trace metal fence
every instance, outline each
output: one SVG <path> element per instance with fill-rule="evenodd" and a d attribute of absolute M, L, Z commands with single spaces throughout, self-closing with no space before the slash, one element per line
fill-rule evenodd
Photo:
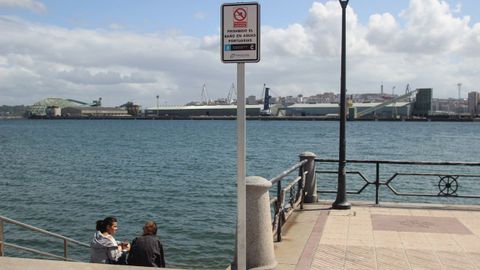
<path fill-rule="evenodd" d="M 15 249 L 24 251 L 47 257 L 68 261 L 77 261 L 68 257 L 68 244 L 74 244 L 80 246 L 89 248 L 89 245 L 67 237 L 54 233 L 20 222 L 0 215 L 0 256 L 4 256 L 5 247 L 10 247 Z M 63 256 L 58 255 L 23 246 L 5 242 L 4 231 L 4 227 L 5 223 L 7 223 L 27 229 L 36 232 L 55 238 L 63 240 Z"/>
<path fill-rule="evenodd" d="M 304 166 L 307 162 L 307 160 L 303 160 L 275 177 L 269 180 L 272 184 L 272 188 L 276 187 L 276 197 L 273 197 L 270 201 L 270 205 L 273 205 L 273 214 L 272 223 L 273 233 L 277 241 L 281 241 L 281 237 L 282 227 L 295 209 L 299 207 L 303 210 L 303 202 L 305 195 L 305 180 L 308 172 L 304 170 Z M 291 174 L 298 171 L 298 176 L 292 178 Z M 289 182 L 286 186 L 282 188 L 282 181 Z"/>
<path fill-rule="evenodd" d="M 470 178 L 480 178 L 480 174 L 456 173 L 450 173 L 456 169 L 464 171 L 466 167 L 473 167 L 480 168 L 480 163 L 476 162 L 443 162 L 421 161 L 405 161 L 383 160 L 347 160 L 347 164 L 361 164 L 365 167 L 371 166 L 375 166 L 375 179 L 370 179 L 364 171 L 357 170 L 347 171 L 346 173 L 352 175 L 356 175 L 363 181 L 363 185 L 355 190 L 347 190 L 347 194 L 360 194 L 365 191 L 367 187 L 371 185 L 375 187 L 375 203 L 379 205 L 380 197 L 379 199 L 380 189 L 383 187 L 392 194 L 397 196 L 422 197 L 442 197 L 472 199 L 480 199 L 479 194 L 469 194 L 470 190 L 469 186 L 462 186 L 460 181 Z M 404 192 L 394 187 L 394 183 L 396 183 L 412 177 L 419 177 L 422 179 L 430 178 L 435 183 L 429 192 L 415 192 L 408 191 Z M 422 172 L 415 171 L 413 172 L 398 172 L 400 171 L 387 172 L 391 174 L 385 177 L 381 177 L 381 167 L 386 165 L 393 166 L 397 169 L 402 166 L 407 165 L 414 165 L 416 170 L 423 168 Z M 327 174 L 333 175 L 339 172 L 336 170 L 318 170 L 326 163 L 338 163 L 338 159 L 315 159 L 317 166 L 316 175 Z M 441 168 L 449 173 L 437 172 L 424 172 L 435 168 Z M 325 190 L 319 189 L 317 193 L 336 193 L 336 190 Z M 414 190 L 418 190 L 422 183 L 416 183 Z M 322 183 L 319 182 L 317 186 L 322 187 Z M 336 181 L 336 178 L 332 177 L 332 181 Z M 423 166 L 431 166 L 428 169 Z M 349 184 L 352 184 L 350 179 Z"/>

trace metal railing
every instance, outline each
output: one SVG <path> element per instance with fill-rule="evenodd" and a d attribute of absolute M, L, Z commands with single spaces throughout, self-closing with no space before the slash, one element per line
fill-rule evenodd
<path fill-rule="evenodd" d="M 277 241 L 280 242 L 281 240 L 282 227 L 295 209 L 299 207 L 303 210 L 303 203 L 305 195 L 305 179 L 308 172 L 304 170 L 303 166 L 308 160 L 303 160 L 275 177 L 269 180 L 272 184 L 272 187 L 277 186 L 276 197 L 273 197 L 270 201 L 270 205 L 273 205 L 272 231 Z M 298 170 L 298 176 L 292 179 L 291 180 L 286 187 L 282 188 L 282 182 L 288 175 Z"/>
<path fill-rule="evenodd" d="M 5 247 L 9 247 L 39 255 L 53 258 L 68 261 L 77 261 L 72 259 L 68 258 L 68 244 L 73 244 L 89 248 L 89 245 L 67 237 L 54 233 L 20 222 L 0 215 L 0 256 L 4 256 L 4 251 Z M 48 236 L 63 240 L 63 256 L 61 256 L 31 248 L 26 247 L 10 243 L 5 242 L 4 233 L 4 224 L 6 223 L 12 224 L 36 232 L 41 233 Z"/>
<path fill-rule="evenodd" d="M 450 197 L 470 199 L 479 199 L 480 195 L 461 193 L 460 191 L 459 178 L 465 178 L 480 177 L 480 174 L 448 173 L 428 173 L 406 172 L 395 172 L 383 180 L 380 177 L 380 165 L 412 165 L 425 166 L 472 167 L 476 167 L 480 168 L 480 162 L 443 162 L 421 161 L 405 161 L 383 160 L 347 160 L 347 164 L 370 164 L 375 165 L 375 180 L 370 180 L 362 171 L 348 171 L 345 173 L 357 175 L 365 182 L 357 191 L 347 191 L 348 194 L 361 194 L 367 187 L 371 185 L 375 186 L 375 203 L 379 205 L 379 197 L 380 189 L 383 185 L 396 196 L 412 196 L 435 197 Z M 429 177 L 438 177 L 438 184 L 434 185 L 439 190 L 431 193 L 409 192 L 399 192 L 393 185 L 394 180 L 407 176 L 421 176 L 422 178 Z M 315 159 L 316 164 L 323 163 L 338 163 L 338 159 Z M 337 174 L 338 170 L 316 170 L 316 174 Z M 336 190 L 320 190 L 319 188 L 318 193 L 336 193 Z M 317 165 L 317 168 L 321 167 Z"/>

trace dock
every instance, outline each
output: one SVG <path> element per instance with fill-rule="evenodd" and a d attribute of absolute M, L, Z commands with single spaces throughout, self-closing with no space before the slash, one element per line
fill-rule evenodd
<path fill-rule="evenodd" d="M 278 265 L 276 269 L 284 270 L 319 269 L 392 269 L 480 269 L 480 205 L 468 206 L 439 205 L 425 204 L 400 204 L 392 203 L 378 205 L 358 202 L 353 204 L 350 210 L 331 210 L 331 203 L 322 202 L 312 204 L 305 204 L 304 209 L 297 209 L 286 223 L 282 233 L 282 241 L 275 243 L 275 254 Z"/>

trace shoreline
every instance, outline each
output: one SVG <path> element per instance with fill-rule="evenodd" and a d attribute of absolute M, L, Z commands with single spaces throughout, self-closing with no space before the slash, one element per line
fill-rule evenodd
<path fill-rule="evenodd" d="M 18 117 L 0 118 L 0 120 L 236 120 L 237 116 L 170 116 L 148 117 L 140 116 L 142 117 L 110 117 L 59 117 L 55 118 L 47 117 L 40 117 L 30 118 Z M 347 119 L 347 121 L 371 121 L 394 122 L 480 122 L 480 118 L 455 118 L 433 117 L 428 118 L 394 119 L 393 118 L 377 119 Z M 255 121 L 339 121 L 339 118 L 335 117 L 315 116 L 246 116 L 246 120 Z"/>

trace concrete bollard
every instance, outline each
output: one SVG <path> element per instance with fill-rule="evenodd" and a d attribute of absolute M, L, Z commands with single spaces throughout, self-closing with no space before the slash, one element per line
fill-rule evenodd
<path fill-rule="evenodd" d="M 246 229 L 246 263 L 247 269 L 266 270 L 271 269 L 275 269 L 277 263 L 274 252 L 274 246 L 272 230 L 270 206 L 269 190 L 272 185 L 270 181 L 258 176 L 246 177 L 246 212 L 247 216 Z M 235 258 L 231 268 L 236 270 L 236 251 L 235 253 Z"/>
<path fill-rule="evenodd" d="M 307 159 L 307 163 L 305 163 L 304 168 L 308 173 L 306 176 L 305 185 L 305 189 L 306 195 L 304 201 L 306 203 L 314 203 L 318 201 L 317 190 L 316 169 L 315 160 L 316 156 L 314 153 L 310 152 L 305 152 L 299 155 L 300 159 L 300 161 Z"/>

